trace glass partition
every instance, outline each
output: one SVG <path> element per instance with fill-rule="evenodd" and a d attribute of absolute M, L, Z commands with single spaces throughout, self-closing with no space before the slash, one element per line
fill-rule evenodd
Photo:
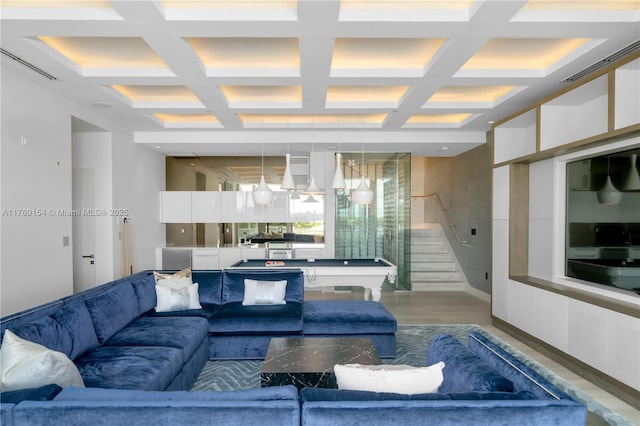
<path fill-rule="evenodd" d="M 398 278 L 395 284 L 384 284 L 400 289 L 410 289 L 409 272 L 408 268 L 410 256 L 410 227 L 411 223 L 410 196 L 411 156 L 407 153 L 343 153 L 344 175 L 348 190 L 336 191 L 335 255 L 339 258 L 384 258 L 398 266 Z M 355 204 L 351 199 L 350 192 L 358 186 L 363 174 L 368 180 L 371 188 L 375 194 L 373 202 L 368 205 Z"/>

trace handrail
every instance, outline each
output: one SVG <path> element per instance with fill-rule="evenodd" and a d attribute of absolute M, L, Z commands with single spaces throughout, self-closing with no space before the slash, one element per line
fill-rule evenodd
<path fill-rule="evenodd" d="M 439 206 L 445 217 L 457 241 L 464 247 L 470 247 L 467 241 L 462 239 L 459 234 L 455 225 L 447 209 L 438 194 L 439 193 L 431 193 L 426 195 L 412 196 L 410 198 L 422 199 L 424 200 L 433 198 L 438 202 Z"/>

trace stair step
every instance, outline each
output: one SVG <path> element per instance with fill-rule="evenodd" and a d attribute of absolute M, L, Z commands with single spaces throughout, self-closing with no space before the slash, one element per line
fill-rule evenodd
<path fill-rule="evenodd" d="M 435 228 L 431 228 L 433 229 L 415 229 L 411 230 L 411 235 L 412 237 L 417 236 L 435 236 L 442 235 L 442 233 L 441 229 Z"/>
<path fill-rule="evenodd" d="M 417 282 L 411 281 L 411 290 L 414 291 L 464 291 L 464 283 L 460 282 Z"/>
<path fill-rule="evenodd" d="M 441 262 L 446 262 L 453 261 L 453 257 L 451 253 L 447 252 L 435 253 L 417 253 L 412 251 L 410 260 L 412 264 L 415 263 Z"/>
<path fill-rule="evenodd" d="M 451 272 L 456 271 L 456 264 L 453 262 L 411 262 L 411 272 Z"/>
<path fill-rule="evenodd" d="M 441 245 L 445 244 L 441 238 L 422 238 L 420 239 L 412 239 L 411 241 L 411 245 L 421 246 L 422 245 L 432 245 L 434 244 Z"/>
<path fill-rule="evenodd" d="M 447 247 L 441 244 L 442 245 L 427 245 L 413 246 L 411 247 L 412 253 L 447 253 L 449 252 Z"/>
<path fill-rule="evenodd" d="M 461 276 L 459 272 L 435 271 L 431 272 L 411 271 L 411 281 L 422 282 L 452 282 L 461 280 Z"/>

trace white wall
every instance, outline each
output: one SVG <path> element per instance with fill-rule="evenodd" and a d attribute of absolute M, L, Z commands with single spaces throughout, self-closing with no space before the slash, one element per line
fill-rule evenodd
<path fill-rule="evenodd" d="M 130 208 L 134 220 L 136 269 L 152 268 L 154 264 L 154 248 L 164 242 L 164 228 L 158 221 L 158 191 L 164 188 L 164 156 L 133 144 L 133 133 L 120 129 L 91 108 L 74 103 L 44 86 L 57 84 L 43 79 L 43 83 L 25 78 L 26 70 L 17 72 L 3 63 L 1 81 L 2 104 L 0 164 L 0 208 L 4 211 L 1 219 L 0 308 L 4 316 L 72 293 L 72 246 L 63 246 L 63 236 L 72 237 L 72 217 L 61 214 L 56 210 L 72 210 L 72 116 L 78 117 L 112 133 L 113 207 Z M 120 275 L 120 248 L 117 228 L 113 234 L 114 277 Z M 16 216 L 11 209 L 33 209 L 24 211 L 33 214 L 39 209 L 46 213 L 39 216 Z M 20 146 L 23 135 L 27 141 L 26 147 Z"/>

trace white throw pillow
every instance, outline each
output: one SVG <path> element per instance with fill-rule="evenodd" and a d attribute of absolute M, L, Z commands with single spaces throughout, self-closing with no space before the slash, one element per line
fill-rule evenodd
<path fill-rule="evenodd" d="M 1 376 L 0 391 L 8 391 L 35 388 L 50 384 L 56 384 L 64 388 L 69 386 L 84 387 L 82 378 L 75 364 L 63 353 L 51 350 L 44 346 L 21 338 L 9 330 L 5 330 L 3 341 L 0 350 L 0 372 Z"/>
<path fill-rule="evenodd" d="M 250 279 L 244 279 L 244 296 L 242 304 L 246 306 L 251 305 L 277 305 L 286 304 L 285 298 L 287 281 L 286 280 L 274 281 L 262 281 Z"/>
<path fill-rule="evenodd" d="M 157 304 L 155 308 L 155 312 L 167 312 L 194 309 L 203 309 L 199 302 L 199 283 L 189 284 L 170 285 L 166 282 L 171 280 L 162 280 L 155 286 L 157 299 Z"/>
<path fill-rule="evenodd" d="M 436 392 L 443 381 L 442 369 L 445 365 L 444 361 L 427 367 L 416 367 L 405 365 L 363 365 L 357 364 L 335 365 L 334 371 L 339 389 L 355 390 L 404 394 L 411 394 L 432 393 Z"/>

